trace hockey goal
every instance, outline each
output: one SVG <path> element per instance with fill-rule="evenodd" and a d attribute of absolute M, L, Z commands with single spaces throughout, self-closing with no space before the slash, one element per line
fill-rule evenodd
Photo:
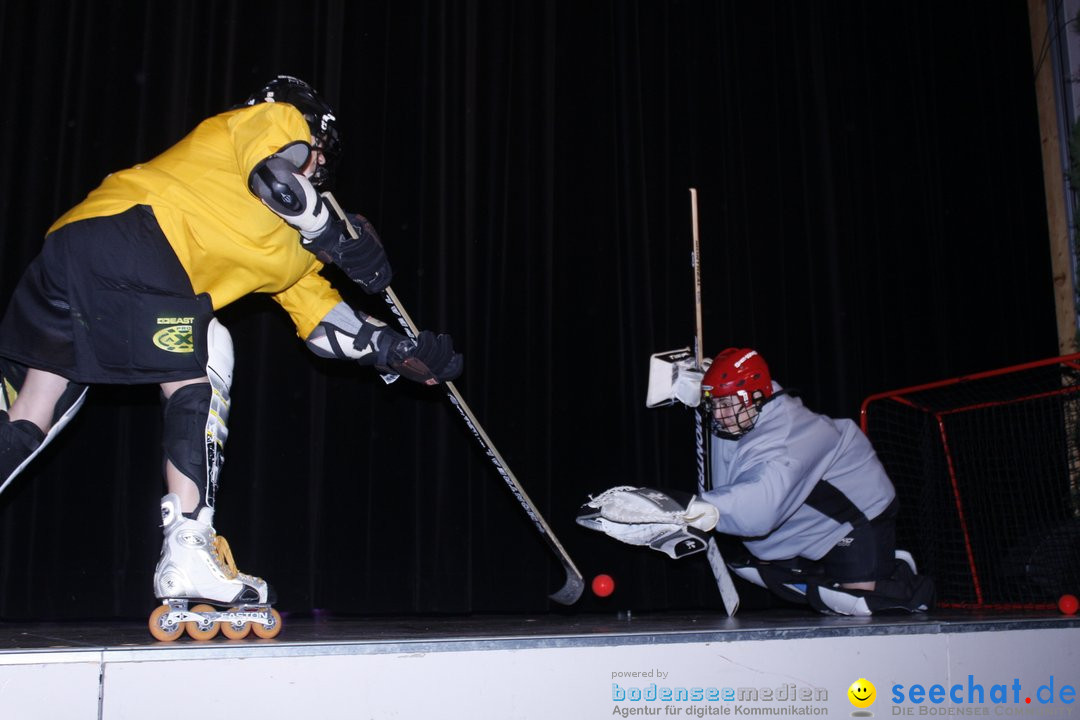
<path fill-rule="evenodd" d="M 1080 353 L 873 395 L 862 404 L 861 424 L 897 488 L 902 506 L 897 526 L 898 546 L 912 551 L 921 571 L 935 578 L 939 606 L 984 609 L 1051 609 L 1062 593 L 1080 594 Z"/>

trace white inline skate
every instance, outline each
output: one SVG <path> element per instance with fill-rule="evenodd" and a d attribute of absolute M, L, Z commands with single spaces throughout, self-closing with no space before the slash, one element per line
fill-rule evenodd
<path fill-rule="evenodd" d="M 207 507 L 201 510 L 197 519 L 186 518 L 180 511 L 180 500 L 174 493 L 163 497 L 161 506 L 165 539 L 154 579 L 155 594 L 163 603 L 149 617 L 149 630 L 157 640 L 165 642 L 176 640 L 184 631 L 195 640 L 209 640 L 220 632 L 230 639 L 240 639 L 252 632 L 260 638 L 276 638 L 282 627 L 281 615 L 269 605 L 273 602 L 272 591 L 263 579 L 238 572 L 226 541 L 215 533 L 212 524 L 213 510 Z"/>

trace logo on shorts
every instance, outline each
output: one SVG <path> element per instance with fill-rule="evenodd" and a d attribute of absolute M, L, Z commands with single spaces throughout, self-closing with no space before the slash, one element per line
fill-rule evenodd
<path fill-rule="evenodd" d="M 167 325 L 155 333 L 152 339 L 155 346 L 167 352 L 176 353 L 194 353 L 193 329 L 192 324 L 195 318 L 187 317 L 160 317 L 156 319 L 158 325 Z"/>

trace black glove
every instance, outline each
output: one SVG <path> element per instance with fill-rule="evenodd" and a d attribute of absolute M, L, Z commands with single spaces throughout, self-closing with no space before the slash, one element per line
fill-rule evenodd
<path fill-rule="evenodd" d="M 344 222 L 336 217 L 331 218 L 322 232 L 315 238 L 304 240 L 303 246 L 325 263 L 332 263 L 342 269 L 348 277 L 359 284 L 369 295 L 381 291 L 391 284 L 392 270 L 380 240 L 371 224 L 362 215 L 350 214 L 359 238 L 353 239 L 349 234 Z"/>
<path fill-rule="evenodd" d="M 415 341 L 387 329 L 382 329 L 378 341 L 379 350 L 376 367 L 384 372 L 394 372 L 410 380 L 427 385 L 433 385 L 455 379 L 461 374 L 463 367 L 463 355 L 454 351 L 452 337 L 447 334 L 436 334 L 430 331 L 421 331 Z"/>

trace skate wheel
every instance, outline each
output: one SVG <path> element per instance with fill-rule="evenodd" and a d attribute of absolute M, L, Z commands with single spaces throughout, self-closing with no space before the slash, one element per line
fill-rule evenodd
<path fill-rule="evenodd" d="M 168 615 L 172 609 L 169 605 L 163 604 L 156 608 L 150 615 L 148 624 L 151 635 L 157 640 L 163 642 L 171 642 L 178 638 L 182 632 L 184 628 L 182 624 L 168 621 Z"/>
<path fill-rule="evenodd" d="M 210 620 L 201 622 L 192 620 L 184 623 L 188 635 L 195 640 L 202 641 L 206 641 L 215 637 L 218 633 L 220 628 L 217 622 Z M 206 604 L 200 604 L 190 608 L 190 611 L 199 613 L 208 612 L 216 612 L 215 608 Z"/>
<path fill-rule="evenodd" d="M 225 622 L 220 625 L 221 633 L 226 637 L 230 639 L 236 640 L 245 638 L 251 631 L 251 624 L 242 622 L 238 623 Z"/>
<path fill-rule="evenodd" d="M 257 622 L 251 623 L 251 630 L 258 638 L 269 639 L 276 637 L 280 632 L 282 628 L 282 619 L 279 612 L 276 609 L 270 608 L 269 611 L 271 622 L 268 626 Z"/>

